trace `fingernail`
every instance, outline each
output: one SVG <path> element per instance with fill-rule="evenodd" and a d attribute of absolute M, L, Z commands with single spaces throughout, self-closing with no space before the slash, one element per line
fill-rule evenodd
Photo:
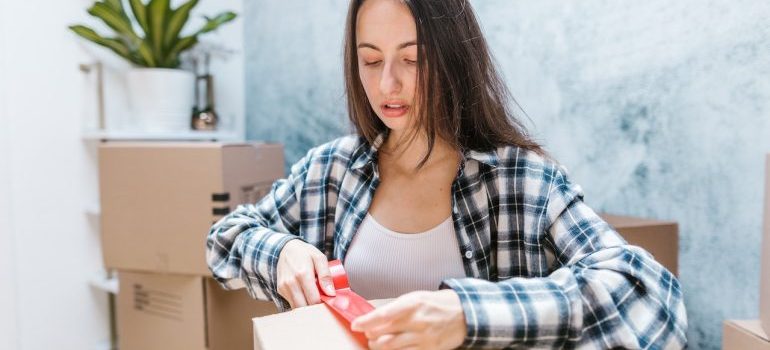
<path fill-rule="evenodd" d="M 328 296 L 333 296 L 335 295 L 335 291 L 333 287 L 330 282 L 325 282 L 324 285 L 325 290 Z"/>

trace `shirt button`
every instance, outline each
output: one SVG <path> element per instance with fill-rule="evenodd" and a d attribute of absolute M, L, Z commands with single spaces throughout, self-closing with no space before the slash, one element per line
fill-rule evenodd
<path fill-rule="evenodd" d="M 467 251 L 466 251 L 464 255 L 466 259 L 471 259 L 473 256 L 473 252 L 469 250 Z"/>

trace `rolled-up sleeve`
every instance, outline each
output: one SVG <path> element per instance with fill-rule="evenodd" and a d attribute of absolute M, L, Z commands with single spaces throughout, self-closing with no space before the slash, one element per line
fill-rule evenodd
<path fill-rule="evenodd" d="M 237 206 L 235 210 L 219 220 L 210 228 L 207 238 L 207 262 L 215 280 L 226 289 L 237 289 L 245 286 L 253 298 L 274 302 L 279 310 L 287 310 L 290 306 L 277 292 L 277 265 L 280 252 L 288 241 L 299 238 L 300 213 L 299 196 L 307 170 L 308 155 L 292 166 L 291 174 L 285 179 L 278 180 L 273 184 L 270 192 L 256 204 L 244 204 Z"/>
<path fill-rule="evenodd" d="M 496 282 L 470 278 L 445 280 L 440 287 L 453 289 L 459 295 L 465 314 L 467 329 L 464 347 L 519 347 L 602 349 L 617 348 L 640 349 L 680 349 L 686 346 L 687 319 L 680 285 L 675 277 L 642 248 L 627 244 L 614 230 L 583 202 L 583 193 L 579 185 L 570 183 L 563 168 L 559 167 L 549 184 L 547 203 L 542 218 L 545 222 L 544 239 L 556 258 L 556 265 L 547 277 L 526 278 L 518 277 Z"/>

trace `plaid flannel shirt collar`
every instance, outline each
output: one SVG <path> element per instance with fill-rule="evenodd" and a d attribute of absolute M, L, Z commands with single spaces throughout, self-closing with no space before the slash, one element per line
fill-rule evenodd
<path fill-rule="evenodd" d="M 354 153 L 354 159 L 351 166 L 351 169 L 356 170 L 375 163 L 377 158 L 377 151 L 384 141 L 387 134 L 386 132 L 381 132 L 370 145 L 368 142 L 361 142 L 360 146 Z M 463 157 L 460 167 L 461 174 L 468 159 L 472 159 L 487 165 L 495 169 L 499 163 L 499 159 L 496 150 L 484 151 L 479 151 L 467 149 L 464 149 L 462 153 Z"/>

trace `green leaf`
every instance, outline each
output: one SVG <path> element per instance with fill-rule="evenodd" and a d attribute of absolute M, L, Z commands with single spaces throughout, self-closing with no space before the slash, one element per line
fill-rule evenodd
<path fill-rule="evenodd" d="M 181 38 L 177 41 L 164 58 L 163 62 L 164 66 L 174 68 L 179 65 L 179 57 L 180 53 L 192 47 L 198 43 L 197 36 L 193 35 Z"/>
<path fill-rule="evenodd" d="M 121 0 L 104 0 L 105 4 L 116 12 L 121 15 L 121 16 L 126 22 L 130 24 L 131 23 L 129 18 L 124 9 L 123 4 Z"/>
<path fill-rule="evenodd" d="M 216 30 L 220 26 L 236 18 L 236 14 L 228 11 L 211 18 L 206 17 L 206 23 L 190 36 L 180 37 L 185 26 L 193 10 L 201 0 L 183 0 L 181 5 L 172 10 L 170 0 L 96 0 L 87 12 L 101 20 L 117 34 L 113 37 L 104 37 L 87 27 L 76 25 L 69 27 L 76 34 L 99 45 L 106 47 L 133 63 L 142 66 L 175 68 L 179 66 L 181 53 L 191 48 L 198 43 L 198 35 Z M 140 28 L 143 33 L 139 33 Z"/>
<path fill-rule="evenodd" d="M 138 48 L 138 53 L 141 58 L 146 62 L 146 67 L 156 67 L 157 63 L 149 44 L 148 44 L 146 40 L 142 41 Z"/>
<path fill-rule="evenodd" d="M 83 38 L 111 50 L 120 56 L 136 64 L 140 64 L 132 54 L 131 50 L 126 46 L 124 42 L 116 38 L 107 38 L 103 37 L 90 28 L 80 25 L 73 25 L 68 28 Z"/>
<path fill-rule="evenodd" d="M 197 35 L 205 33 L 212 31 L 216 29 L 223 24 L 231 21 L 238 16 L 234 13 L 229 11 L 220 14 L 212 18 L 207 18 L 207 23 L 195 34 Z"/>
<path fill-rule="evenodd" d="M 170 12 L 170 0 L 150 0 L 146 10 L 148 10 L 147 14 L 149 26 L 149 30 L 148 37 L 150 40 L 155 57 L 159 60 L 166 56 L 163 44 L 164 32 L 165 25 Z"/>
<path fill-rule="evenodd" d="M 178 39 L 178 37 L 187 21 L 188 21 L 191 10 L 198 4 L 198 0 L 190 0 L 177 8 L 171 16 L 167 26 L 163 43 L 166 48 L 171 47 L 174 41 Z"/>
<path fill-rule="evenodd" d="M 146 7 L 141 0 L 129 0 L 130 5 L 134 16 L 137 22 L 140 26 L 145 34 L 145 36 L 149 36 L 149 25 L 147 19 L 147 11 Z"/>
<path fill-rule="evenodd" d="M 96 2 L 92 7 L 88 9 L 88 13 L 101 19 L 106 24 L 120 35 L 127 38 L 133 42 L 137 42 L 139 38 L 133 30 L 129 21 L 123 19 L 120 14 L 104 3 L 100 3 Z"/>

